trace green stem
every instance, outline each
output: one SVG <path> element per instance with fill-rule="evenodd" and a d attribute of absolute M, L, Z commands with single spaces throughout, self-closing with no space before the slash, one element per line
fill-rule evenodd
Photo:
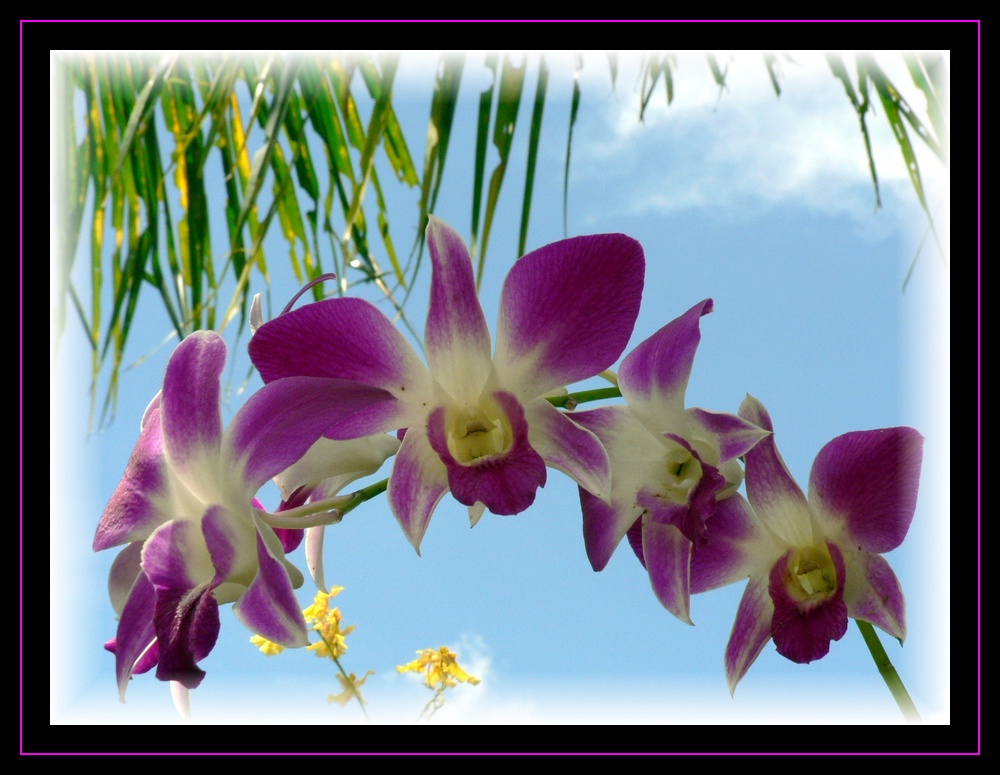
<path fill-rule="evenodd" d="M 880 641 L 873 627 L 869 622 L 855 619 L 867 646 L 883 679 L 888 687 L 907 721 L 913 723 L 920 723 L 921 720 L 913 702 L 905 688 Z"/>
<path fill-rule="evenodd" d="M 600 388 L 571 393 L 564 396 L 550 397 L 546 398 L 554 407 L 565 408 L 571 410 L 576 408 L 580 404 L 610 398 L 618 398 L 622 396 L 620 389 L 617 387 L 611 387 L 607 388 Z"/>
<path fill-rule="evenodd" d="M 330 654 L 331 659 L 333 660 L 358 703 L 366 719 L 370 720 L 359 692 L 354 682 L 344 668 L 331 645 L 322 633 L 317 630 L 317 634 L 326 646 Z"/>
<path fill-rule="evenodd" d="M 387 478 L 370 485 L 357 491 L 350 496 L 350 500 L 344 506 L 339 509 L 342 516 L 348 513 L 365 502 L 386 491 L 389 479 Z"/>

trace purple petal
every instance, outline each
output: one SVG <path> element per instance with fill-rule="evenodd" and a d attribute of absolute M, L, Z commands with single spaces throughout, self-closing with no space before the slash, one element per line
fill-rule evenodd
<path fill-rule="evenodd" d="M 766 577 L 751 578 L 741 599 L 732 631 L 725 652 L 725 671 L 730 690 L 733 694 L 737 685 L 771 638 L 771 624 L 774 607 L 768 592 L 768 582 Z"/>
<path fill-rule="evenodd" d="M 238 619 L 251 630 L 267 639 L 288 647 L 299 647 L 308 645 L 308 640 L 305 621 L 284 564 L 278 557 L 282 555 L 280 545 L 270 528 L 254 516 L 257 527 L 257 551 L 259 570 L 246 592 L 234 603 L 233 609 Z"/>
<path fill-rule="evenodd" d="M 425 335 L 428 363 L 435 378 L 458 402 L 472 402 L 477 399 L 491 368 L 491 337 L 477 295 L 471 260 L 467 247 L 458 233 L 442 221 L 430 215 L 426 233 L 432 264 L 430 303 Z"/>
<path fill-rule="evenodd" d="M 358 298 L 338 298 L 312 303 L 277 317 L 261 326 L 250 340 L 248 351 L 265 384 L 280 378 L 295 376 L 325 377 L 358 381 L 388 390 L 402 400 L 422 401 L 431 391 L 428 370 L 395 325 L 371 303 Z"/>
<path fill-rule="evenodd" d="M 723 464 L 745 454 L 770 433 L 756 425 L 733 414 L 712 412 L 697 408 L 688 410 L 689 416 L 714 438 L 719 452 L 719 465 Z"/>
<path fill-rule="evenodd" d="M 411 427 L 407 431 L 394 461 L 393 470 L 389 480 L 387 494 L 390 507 L 410 542 L 418 552 L 432 514 L 438 503 L 448 490 L 448 474 L 447 469 L 429 443 L 426 432 L 420 428 Z"/>
<path fill-rule="evenodd" d="M 644 569 L 646 569 L 646 563 L 643 550 L 643 533 L 642 529 L 643 521 L 641 517 L 632 522 L 634 523 L 627 528 L 626 537 L 630 547 Z"/>
<path fill-rule="evenodd" d="M 200 525 L 194 522 L 176 519 L 159 527 L 144 544 L 142 554 L 142 568 L 157 589 L 174 589 L 186 591 L 211 582 L 216 574 Z"/>
<path fill-rule="evenodd" d="M 667 610 L 686 623 L 692 624 L 690 617 L 690 562 L 692 543 L 675 526 L 653 522 L 648 516 L 642 519 L 642 541 L 643 553 L 652 588 L 656 596 Z"/>
<path fill-rule="evenodd" d="M 902 643 L 906 635 L 905 602 L 900 583 L 886 560 L 877 554 L 866 552 L 850 552 L 845 555 L 846 577 L 844 596 L 848 614 L 852 618 L 868 621 L 898 639 Z"/>
<path fill-rule="evenodd" d="M 222 433 L 220 378 L 226 359 L 226 346 L 223 338 L 213 331 L 196 331 L 181 342 L 172 354 L 167 366 L 161 402 L 161 420 L 163 431 L 163 443 L 173 469 L 189 489 L 207 501 L 217 486 L 210 473 L 216 470 Z"/>
<path fill-rule="evenodd" d="M 165 464 L 159 409 L 154 407 L 147 417 L 122 479 L 118 485 L 100 519 L 93 544 L 93 550 L 98 551 L 125 543 L 142 540 L 148 537 L 156 527 L 173 515 L 163 515 L 157 507 L 157 497 L 166 491 Z"/>
<path fill-rule="evenodd" d="M 687 539 L 696 545 L 703 545 L 707 528 L 706 523 L 715 512 L 717 504 L 716 495 L 725 488 L 725 479 L 716 468 L 703 461 L 698 454 L 686 440 L 673 434 L 663 434 L 668 438 L 685 448 L 701 467 L 702 472 L 699 480 L 688 494 L 688 503 L 678 503 L 669 496 L 652 489 L 642 489 L 637 494 L 636 503 L 649 513 L 653 521 L 663 524 L 671 524 L 678 528 Z M 657 483 L 650 483 L 649 488 L 655 487 Z"/>
<path fill-rule="evenodd" d="M 699 317 L 712 312 L 713 304 L 712 299 L 706 299 L 663 327 L 639 345 L 623 360 L 618 376 L 620 389 L 629 406 L 652 427 L 660 429 L 668 427 L 662 424 L 662 416 L 677 417 L 684 411 L 685 395 L 696 350 L 700 341 Z"/>
<path fill-rule="evenodd" d="M 605 568 L 628 526 L 620 530 L 620 514 L 622 510 L 615 508 L 583 489 L 579 487 L 583 524 L 584 540 L 588 558 L 595 572 Z"/>
<path fill-rule="evenodd" d="M 209 586 L 205 585 L 194 589 L 157 589 L 154 619 L 159 653 L 156 676 L 159 680 L 179 682 L 189 689 L 196 688 L 205 676 L 205 672 L 196 663 L 209 654 L 217 639 L 220 627 L 218 605 Z"/>
<path fill-rule="evenodd" d="M 777 561 L 770 572 L 769 581 L 769 593 L 774 606 L 771 633 L 779 654 L 797 663 L 807 663 L 825 656 L 829 651 L 831 641 L 838 640 L 846 633 L 848 622 L 847 606 L 844 601 L 844 582 L 846 575 L 843 557 L 836 544 L 828 543 L 837 577 L 837 587 L 832 595 L 818 602 L 796 600 L 787 591 L 788 559 L 794 549 Z"/>
<path fill-rule="evenodd" d="M 742 495 L 736 494 L 719 502 L 714 513 L 707 524 L 707 540 L 703 545 L 694 547 L 691 564 L 691 593 L 698 593 L 722 587 L 753 575 L 760 561 L 758 556 L 763 552 L 766 556 L 764 570 L 769 569 L 778 555 L 769 556 L 766 537 L 758 533 L 755 514 Z"/>
<path fill-rule="evenodd" d="M 321 436 L 353 437 L 378 433 L 394 427 L 402 405 L 386 391 L 357 382 L 309 377 L 294 377 L 272 382 L 253 395 L 235 416 L 226 434 L 226 453 L 231 460 L 245 461 L 245 480 L 249 491 L 254 492 L 267 481 L 299 460 Z"/>
<path fill-rule="evenodd" d="M 584 537 L 589 559 L 595 570 L 603 569 L 628 529 L 641 517 L 643 509 L 636 504 L 637 491 L 651 478 L 660 474 L 665 450 L 662 441 L 647 430 L 626 406 L 609 406 L 575 413 L 571 417 L 572 421 L 594 433 L 605 448 L 612 465 L 612 506 L 605 504 L 598 498 L 581 496 L 584 518 Z M 638 555 L 641 562 L 641 538 L 637 537 Z"/>
<path fill-rule="evenodd" d="M 502 292 L 497 335 L 496 371 L 505 387 L 524 399 L 540 396 L 551 389 L 593 376 L 613 365 L 627 344 L 639 309 L 645 266 L 642 248 L 634 239 L 620 234 L 603 234 L 562 240 L 529 253 L 516 262 L 506 278 Z"/>
<path fill-rule="evenodd" d="M 851 432 L 837 437 L 822 448 L 813 465 L 809 486 L 809 499 L 819 517 L 846 524 L 850 543 L 866 551 L 883 553 L 898 547 L 905 538 L 915 510 L 922 458 L 923 437 L 914 429 L 905 426 L 868 431 Z"/>
<path fill-rule="evenodd" d="M 792 477 L 779 452 L 772 435 L 764 438 L 745 454 L 747 498 L 762 521 L 788 544 L 794 546 L 808 546 L 813 540 L 810 512 L 804 494 Z M 747 395 L 740 408 L 740 416 L 768 431 L 773 431 L 771 420 L 765 408 L 756 398 Z"/>
<path fill-rule="evenodd" d="M 492 397 L 505 413 L 510 423 L 512 436 L 511 448 L 504 453 L 480 458 L 468 464 L 460 463 L 453 457 L 449 448 L 445 426 L 446 408 L 438 407 L 428 417 L 428 441 L 447 469 L 449 489 L 460 503 L 469 507 L 481 501 L 493 514 L 510 515 L 522 512 L 532 504 L 538 487 L 545 486 L 546 472 L 544 461 L 528 442 L 528 428 L 523 408 L 514 396 L 503 391 L 495 391 Z"/>
<path fill-rule="evenodd" d="M 190 688 L 196 688 L 206 674 L 195 664 L 209 654 L 217 639 L 220 623 L 217 602 L 211 592 L 216 573 L 205 537 L 200 525 L 193 522 L 174 520 L 159 527 L 144 545 L 141 566 L 157 591 L 153 620 L 160 653 L 156 676 L 161 680 L 175 680 Z M 216 539 L 215 523 L 221 509 L 213 507 L 206 516 L 210 534 Z"/>
<path fill-rule="evenodd" d="M 526 404 L 524 409 L 528 427 L 529 444 L 542 458 L 546 465 L 561 471 L 571 477 L 581 486 L 600 498 L 611 498 L 611 468 L 607 451 L 594 433 L 575 423 L 571 417 L 561 412 L 544 399 L 536 399 Z"/>
<path fill-rule="evenodd" d="M 126 601 L 120 617 L 115 640 L 116 674 L 121 701 L 123 702 L 130 678 L 156 638 L 154 626 L 154 612 L 156 600 L 156 590 L 145 574 L 140 573 L 137 577 Z"/>

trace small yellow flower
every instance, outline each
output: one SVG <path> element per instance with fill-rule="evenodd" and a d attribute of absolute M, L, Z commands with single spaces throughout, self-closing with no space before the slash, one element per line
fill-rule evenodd
<path fill-rule="evenodd" d="M 302 611 L 307 623 L 321 618 L 330 611 L 329 604 L 329 600 L 337 595 L 345 589 L 340 586 L 333 586 L 328 594 L 321 590 L 317 592 L 313 604 Z"/>
<path fill-rule="evenodd" d="M 479 679 L 468 674 L 456 663 L 457 655 L 444 646 L 437 650 L 429 649 L 417 651 L 418 659 L 406 665 L 397 667 L 398 673 L 409 672 L 425 673 L 425 684 L 429 688 L 441 691 L 448 687 L 454 687 L 460 682 L 476 685 L 480 683 Z"/>
<path fill-rule="evenodd" d="M 280 644 L 273 642 L 255 634 L 250 638 L 250 642 L 254 645 L 258 647 L 261 652 L 267 656 L 272 656 L 282 653 L 285 647 Z"/>
<path fill-rule="evenodd" d="M 312 605 L 303 611 L 306 621 L 312 623 L 312 629 L 319 633 L 322 639 L 306 648 L 321 658 L 339 659 L 348 648 L 344 637 L 349 634 L 355 629 L 354 625 L 343 627 L 342 622 L 342 615 L 338 607 L 330 608 L 329 600 L 343 591 L 343 587 L 332 587 L 329 593 L 322 591 L 318 592 Z"/>
<path fill-rule="evenodd" d="M 343 706 L 355 698 L 363 705 L 367 703 L 360 692 L 359 687 L 363 685 L 369 676 L 374 674 L 374 671 L 368 671 L 362 678 L 358 679 L 354 673 L 350 673 L 349 680 L 342 674 L 338 673 L 336 677 L 340 683 L 343 691 L 337 694 L 328 695 L 328 702 L 332 703 L 336 702 Z"/>

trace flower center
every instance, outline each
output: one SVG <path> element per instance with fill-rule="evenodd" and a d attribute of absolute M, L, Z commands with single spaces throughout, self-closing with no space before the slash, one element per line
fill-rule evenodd
<path fill-rule="evenodd" d="M 786 574 L 786 587 L 790 595 L 799 600 L 808 601 L 829 598 L 837 590 L 837 572 L 827 547 L 810 547 L 793 551 L 789 557 Z"/>
<path fill-rule="evenodd" d="M 458 410 L 450 410 L 446 424 L 448 431 L 447 441 L 449 450 L 454 458 L 462 464 L 469 464 L 481 458 L 491 457 L 505 453 L 512 447 L 513 435 L 509 421 L 499 407 L 491 402 L 485 406 L 468 406 Z"/>
<path fill-rule="evenodd" d="M 674 502 L 683 504 L 688 502 L 690 493 L 698 484 L 702 478 L 703 470 L 701 463 L 690 451 L 678 444 L 673 444 L 668 449 L 665 460 L 665 466 L 666 474 L 664 479 L 662 496 Z"/>

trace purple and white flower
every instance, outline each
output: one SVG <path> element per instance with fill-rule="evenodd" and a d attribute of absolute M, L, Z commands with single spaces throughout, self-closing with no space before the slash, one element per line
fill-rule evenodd
<path fill-rule="evenodd" d="M 260 326 L 250 343 L 250 355 L 265 382 L 298 375 L 356 380 L 384 389 L 395 397 L 382 416 L 355 428 L 359 436 L 405 428 L 388 487 L 389 504 L 410 542 L 418 549 L 436 505 L 448 490 L 468 508 L 473 525 L 487 508 L 495 514 L 516 514 L 528 508 L 546 479 L 546 465 L 565 472 L 598 498 L 609 497 L 611 476 L 607 454 L 595 435 L 553 407 L 543 396 L 570 383 L 594 376 L 614 363 L 628 342 L 639 309 L 644 271 L 643 251 L 637 241 L 617 233 L 565 239 L 531 252 L 515 262 L 502 288 L 495 353 L 491 354 L 491 337 L 476 292 L 470 253 L 458 233 L 432 216 L 426 229 L 432 264 L 430 306 L 425 332 L 427 366 L 384 313 L 362 299 L 339 298 L 308 304 Z"/>
<path fill-rule="evenodd" d="M 384 391 L 358 383 L 302 377 L 274 382 L 250 397 L 224 432 L 221 415 L 220 378 L 226 359 L 226 346 L 219 334 L 201 330 L 182 340 L 168 362 L 163 388 L 146 410 L 139 439 L 123 477 L 100 519 L 93 546 L 96 551 L 127 544 L 113 564 L 109 581 L 110 596 L 119 618 L 117 635 L 107 646 L 116 654 L 116 674 L 122 699 L 132 674 L 155 668 L 157 677 L 195 688 L 205 675 L 197 665 L 213 648 L 220 628 L 219 605 L 233 601 L 236 616 L 254 632 L 285 646 L 307 646 L 306 626 L 293 590 L 304 578 L 288 561 L 272 526 L 307 527 L 331 518 L 322 514 L 306 521 L 266 514 L 253 506 L 255 493 L 266 482 L 298 461 L 322 434 L 334 436 L 391 399 Z"/>
<path fill-rule="evenodd" d="M 652 335 L 624 358 L 617 381 L 627 405 L 603 407 L 574 414 L 574 420 L 595 433 L 607 449 L 612 464 L 613 480 L 610 504 L 580 489 L 585 546 L 594 570 L 602 571 L 626 533 L 638 558 L 648 570 L 653 591 L 669 612 L 690 623 L 690 560 L 693 547 L 704 542 L 705 532 L 719 502 L 734 494 L 742 481 L 743 472 L 738 459 L 770 432 L 735 415 L 685 407 L 685 395 L 700 335 L 700 318 L 713 310 L 711 299 L 700 302 Z"/>
<path fill-rule="evenodd" d="M 749 502 L 738 495 L 723 502 L 708 527 L 707 541 L 694 549 L 691 571 L 692 592 L 706 591 L 749 577 L 725 653 L 725 670 L 731 692 L 771 638 L 780 654 L 797 663 L 807 663 L 827 655 L 831 642 L 845 635 L 849 617 L 871 622 L 902 642 L 906 633 L 904 597 L 898 580 L 882 554 L 898 547 L 905 538 L 915 510 L 922 456 L 923 437 L 911 427 L 896 427 L 842 434 L 824 446 L 815 459 L 810 476 L 808 499 L 792 478 L 771 437 L 767 437 L 746 454 L 746 485 Z M 747 395 L 739 415 L 768 430 L 773 430 L 771 418 L 759 400 Z"/>

